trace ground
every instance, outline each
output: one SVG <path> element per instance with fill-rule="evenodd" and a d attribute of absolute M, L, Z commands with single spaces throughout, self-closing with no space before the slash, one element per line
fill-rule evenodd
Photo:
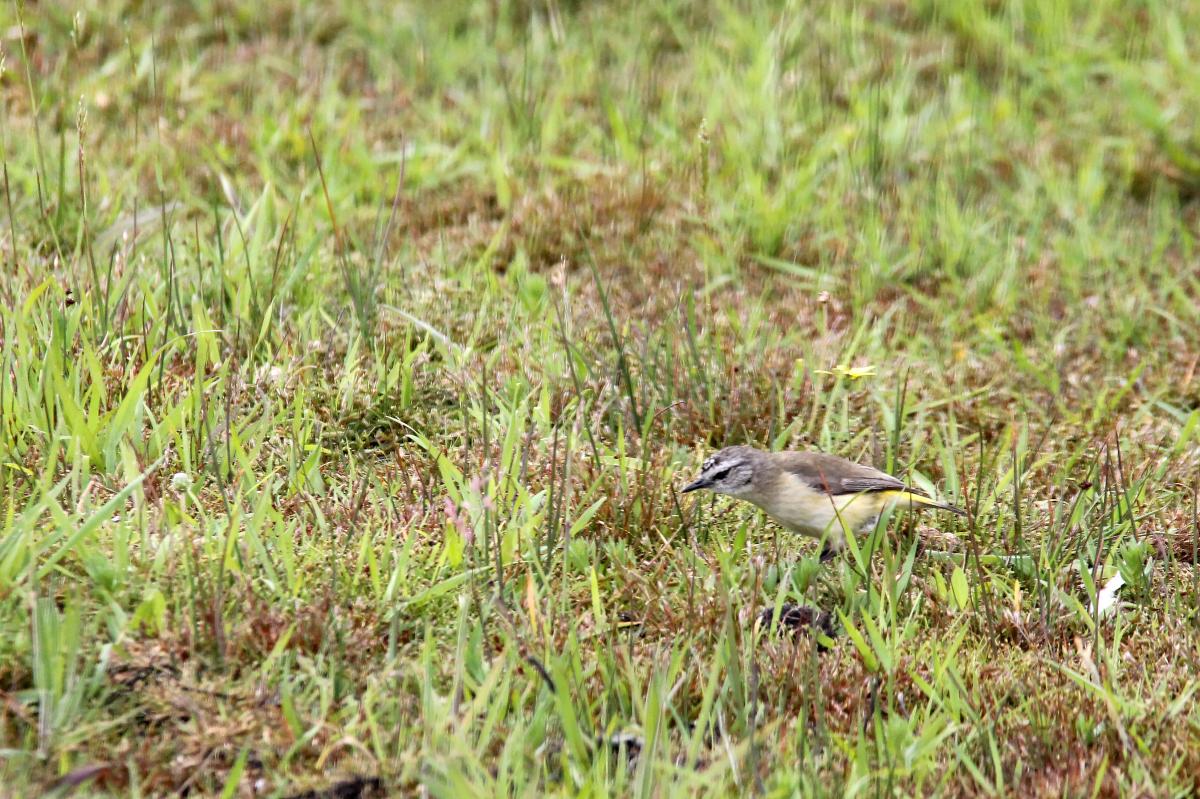
<path fill-rule="evenodd" d="M 268 796 L 1185 795 L 1200 790 L 1198 483 L 1200 468 L 1200 5 L 1178 2 L 936 0 L 837 2 L 360 2 L 5 2 L 0 8 L 0 159 L 0 795 Z M 713 449 L 735 443 L 822 450 L 876 465 L 967 509 L 968 515 L 894 513 L 846 556 L 820 565 L 817 543 L 787 535 L 746 504 L 678 492 Z"/>

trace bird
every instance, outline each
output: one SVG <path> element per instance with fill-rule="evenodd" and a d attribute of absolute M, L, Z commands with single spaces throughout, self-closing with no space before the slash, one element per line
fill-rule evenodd
<path fill-rule="evenodd" d="M 857 534 L 873 527 L 881 513 L 890 506 L 924 507 L 966 516 L 965 510 L 938 502 L 923 492 L 880 470 L 833 455 L 819 452 L 767 452 L 743 444 L 719 450 L 704 461 L 699 476 L 682 489 L 682 494 L 704 489 L 747 501 L 763 509 L 773 520 L 791 532 L 824 540 L 820 561 L 826 561 L 845 548 L 845 533 Z"/>

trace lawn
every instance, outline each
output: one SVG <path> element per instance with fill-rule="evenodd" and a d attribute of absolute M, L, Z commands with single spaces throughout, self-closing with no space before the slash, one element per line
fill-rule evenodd
<path fill-rule="evenodd" d="M 312 2 L 273 0 L 2 2 L 0 29 L 0 795 L 298 797 L 440 796 L 1171 796 L 1200 792 L 1200 166 L 1200 4 L 1103 0 L 860 0 L 856 2 Z M 877 466 L 968 510 L 967 517 L 897 511 L 831 563 L 748 504 L 680 491 L 714 449 L 734 444 L 830 452 Z M 786 604 L 821 609 L 824 629 L 769 623 Z"/>

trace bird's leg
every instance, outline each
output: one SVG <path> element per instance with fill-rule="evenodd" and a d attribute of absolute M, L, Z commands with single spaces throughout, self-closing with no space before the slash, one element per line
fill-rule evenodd
<path fill-rule="evenodd" d="M 826 540 L 822 545 L 819 557 L 819 562 L 823 564 L 827 563 L 836 557 L 841 552 L 842 548 L 834 545 L 831 541 Z"/>

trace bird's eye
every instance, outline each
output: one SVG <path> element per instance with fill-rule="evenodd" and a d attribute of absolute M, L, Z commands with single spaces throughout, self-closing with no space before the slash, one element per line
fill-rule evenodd
<path fill-rule="evenodd" d="M 731 470 L 731 466 L 713 475 L 713 480 L 721 480 L 728 476 Z"/>

